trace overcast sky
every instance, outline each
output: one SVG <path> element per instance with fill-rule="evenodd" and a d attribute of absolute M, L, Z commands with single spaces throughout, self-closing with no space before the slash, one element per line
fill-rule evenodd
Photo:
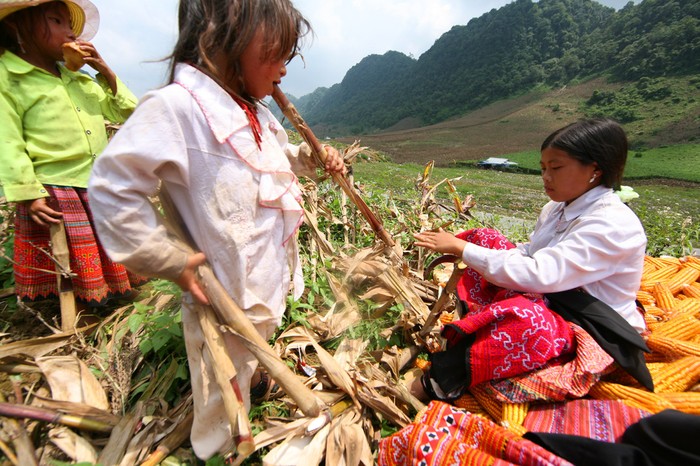
<path fill-rule="evenodd" d="M 368 55 L 385 53 L 392 50 L 417 58 L 431 47 L 437 39 L 455 25 L 466 25 L 470 19 L 508 4 L 510 0 L 297 0 L 293 3 L 309 20 L 314 30 L 313 42 L 308 40 L 304 49 L 305 65 L 296 57 L 288 67 L 288 73 L 281 86 L 285 93 L 299 97 L 307 94 L 319 87 L 328 87 L 340 82 L 348 70 Z M 166 81 L 167 63 L 161 60 L 171 52 L 177 36 L 177 0 L 92 0 L 99 10 L 101 17 L 100 27 L 93 42 L 103 57 L 133 92 L 139 97 L 149 90 L 163 85 Z M 603 4 L 619 9 L 629 0 L 597 0 Z"/>

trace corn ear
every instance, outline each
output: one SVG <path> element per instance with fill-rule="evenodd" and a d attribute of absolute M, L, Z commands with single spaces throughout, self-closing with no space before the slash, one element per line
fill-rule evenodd
<path fill-rule="evenodd" d="M 679 340 L 654 333 L 653 333 L 647 338 L 646 342 L 652 353 L 658 353 L 670 358 L 678 358 L 686 356 L 693 356 L 700 357 L 700 344 L 694 343 L 690 341 L 685 341 Z"/>
<path fill-rule="evenodd" d="M 674 392 L 684 392 L 700 380 L 700 357 L 696 356 L 687 356 L 672 362 L 653 366 L 648 365 L 654 384 L 655 393 Z"/>
<path fill-rule="evenodd" d="M 674 314 L 682 315 L 693 316 L 700 319 L 700 298 L 687 298 L 683 300 L 677 300 L 678 304 L 674 310 Z"/>
<path fill-rule="evenodd" d="M 588 395 L 595 399 L 619 400 L 630 406 L 642 409 L 653 414 L 657 413 L 665 409 L 673 409 L 674 405 L 670 402 L 657 394 L 648 391 L 610 382 L 601 381 L 592 387 Z"/>
<path fill-rule="evenodd" d="M 674 295 L 680 291 L 682 287 L 688 284 L 693 283 L 700 277 L 700 269 L 696 269 L 692 267 L 683 267 L 677 273 L 670 277 L 667 283 L 671 291 Z"/>
<path fill-rule="evenodd" d="M 650 305 L 654 305 L 655 303 L 655 299 L 652 293 L 648 291 L 638 290 L 635 298 L 645 306 Z"/>
<path fill-rule="evenodd" d="M 488 415 L 488 414 L 474 396 L 469 393 L 465 393 L 453 402 L 454 406 L 464 409 L 474 414 L 484 415 Z"/>
<path fill-rule="evenodd" d="M 700 283 L 695 282 L 697 283 L 693 283 L 687 284 L 681 288 L 681 292 L 686 296 L 690 298 L 700 298 Z"/>
<path fill-rule="evenodd" d="M 677 273 L 681 266 L 673 265 L 667 265 L 645 276 L 642 276 L 642 282 L 653 282 L 658 281 L 665 280 L 669 278 L 676 273 Z"/>
<path fill-rule="evenodd" d="M 675 409 L 689 414 L 700 415 L 700 392 L 684 392 L 680 393 L 674 392 L 669 393 L 661 393 L 660 396 L 674 405 Z"/>
<path fill-rule="evenodd" d="M 481 406 L 489 415 L 494 420 L 498 423 L 502 420 L 503 408 L 503 404 L 491 396 L 482 388 L 478 386 L 468 388 L 470 392 Z"/>
<path fill-rule="evenodd" d="M 677 314 L 667 321 L 649 325 L 649 329 L 654 333 L 668 337 L 686 341 L 700 333 L 700 320 L 686 314 Z"/>
<path fill-rule="evenodd" d="M 675 306 L 676 301 L 674 296 L 669 286 L 667 281 L 660 281 L 655 283 L 652 289 L 652 293 L 655 299 L 657 306 L 665 311 L 670 312 Z"/>
<path fill-rule="evenodd" d="M 524 421 L 529 409 L 529 403 L 503 403 L 501 425 L 505 427 L 519 435 L 523 435 L 526 431 L 523 425 Z"/>

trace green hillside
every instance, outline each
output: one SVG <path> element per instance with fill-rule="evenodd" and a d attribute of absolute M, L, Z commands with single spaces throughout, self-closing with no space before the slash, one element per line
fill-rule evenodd
<path fill-rule="evenodd" d="M 696 0 L 644 0 L 636 5 L 631 2 L 617 12 L 592 0 L 517 0 L 449 30 L 427 51 L 416 60 L 398 52 L 369 56 L 349 70 L 342 82 L 292 101 L 320 137 L 359 136 L 394 129 L 416 127 L 446 122 L 508 99 L 531 100 L 533 94 L 553 94 L 595 80 L 602 83 L 579 97 L 586 100 L 593 98 L 590 109 L 567 108 L 553 100 L 551 111 L 567 117 L 565 112 L 584 113 L 593 112 L 608 113 L 624 122 L 632 122 L 644 118 L 642 109 L 633 108 L 642 100 L 666 99 L 668 91 L 643 91 L 637 84 L 656 86 L 655 78 L 674 79 L 677 86 L 698 86 L 688 81 L 700 73 L 700 3 Z M 646 133 L 641 137 L 646 143 L 687 142 L 689 130 L 683 130 L 685 124 L 698 128 L 697 110 L 682 94 L 677 102 L 664 100 L 672 114 L 689 115 L 689 119 L 672 128 L 667 125 L 657 128 L 656 138 Z M 635 86 L 635 94 L 609 94 L 630 85 Z M 545 129 L 551 126 L 546 122 L 534 122 L 535 130 Z"/>
<path fill-rule="evenodd" d="M 431 160 L 443 166 L 491 157 L 530 151 L 535 154 L 542 141 L 550 132 L 581 117 L 608 116 L 620 119 L 631 141 L 630 168 L 634 167 L 635 154 L 647 161 L 654 154 L 666 152 L 649 152 L 649 148 L 675 145 L 680 141 L 690 144 L 700 144 L 700 78 L 684 76 L 681 77 L 646 79 L 630 83 L 611 83 L 599 78 L 549 91 L 538 91 L 518 97 L 499 101 L 467 114 L 435 125 L 405 129 L 397 127 L 392 130 L 358 137 L 362 144 L 384 153 L 393 161 L 399 163 L 411 162 L 423 164 Z M 700 162 L 691 150 L 683 154 L 684 160 L 675 165 L 678 171 L 700 173 Z M 354 137 L 338 139 L 347 143 L 354 141 Z M 651 174 L 659 172 L 652 166 Z M 607 96 L 603 100 L 592 96 Z M 533 168 L 538 169 L 538 158 Z"/>

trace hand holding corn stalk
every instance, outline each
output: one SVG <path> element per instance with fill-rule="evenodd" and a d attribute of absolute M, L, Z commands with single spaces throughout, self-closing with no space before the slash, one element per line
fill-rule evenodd
<path fill-rule="evenodd" d="M 308 126 L 295 107 L 287 98 L 278 86 L 275 85 L 272 95 L 273 98 L 285 116 L 294 126 L 304 140 L 310 147 L 320 166 L 325 164 L 327 154 L 325 149 Z M 352 186 L 344 176 L 338 173 L 333 173 L 332 176 L 335 181 L 358 208 L 368 222 L 375 233 L 385 244 L 385 245 L 393 250 L 395 243 L 390 235 L 383 227 L 382 223 L 374 214 Z"/>

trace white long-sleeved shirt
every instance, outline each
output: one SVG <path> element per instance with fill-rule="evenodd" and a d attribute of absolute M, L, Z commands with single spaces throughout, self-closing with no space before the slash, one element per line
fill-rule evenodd
<path fill-rule="evenodd" d="M 643 316 L 637 311 L 635 301 L 641 278 L 647 241 L 643 227 L 635 214 L 609 188 L 598 186 L 582 195 L 567 206 L 563 203 L 551 201 L 543 207 L 529 242 L 521 244 L 510 250 L 492 250 L 469 243 L 465 246 L 462 256 L 464 262 L 479 272 L 490 282 L 502 287 L 526 292 L 547 293 L 558 292 L 579 287 L 612 307 L 636 329 L 641 332 L 646 328 Z"/>
<path fill-rule="evenodd" d="M 204 74 L 192 67 L 182 64 L 177 66 L 174 83 L 146 94 L 134 113 L 119 131 L 95 163 L 88 190 L 99 238 L 112 259 L 141 274 L 170 279 L 179 278 L 189 254 L 169 238 L 160 217 L 151 207 L 148 197 L 156 193 L 160 182 L 166 187 L 198 248 L 204 252 L 217 277 L 239 307 L 247 311 L 253 322 L 281 319 L 290 285 L 290 275 L 294 275 L 295 297 L 300 295 L 303 285 L 294 235 L 302 220 L 301 192 L 289 158 L 298 155 L 298 147 L 289 144 L 285 130 L 266 107 L 258 104 L 258 115 L 262 130 L 262 142 L 260 150 L 254 139 L 245 113 L 228 94 Z"/>

